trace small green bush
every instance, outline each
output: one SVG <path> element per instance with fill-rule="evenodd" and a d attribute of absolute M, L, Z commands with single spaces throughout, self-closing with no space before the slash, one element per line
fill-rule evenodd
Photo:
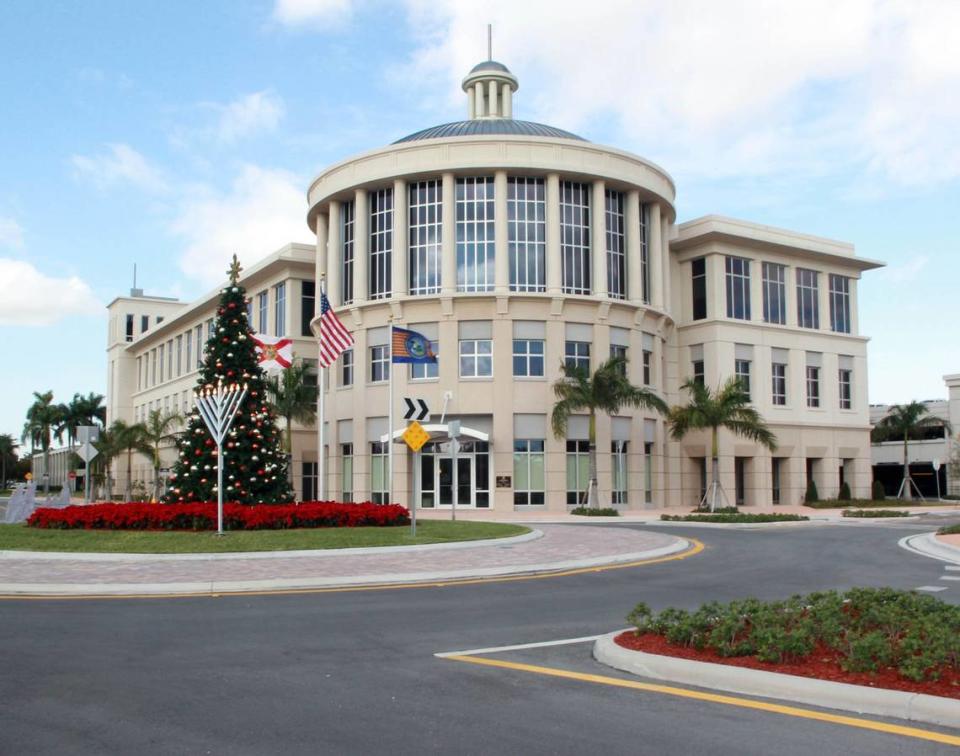
<path fill-rule="evenodd" d="M 718 507 L 711 512 L 708 505 L 705 507 L 692 510 L 693 513 L 728 514 L 736 514 L 740 512 L 737 506 Z"/>
<path fill-rule="evenodd" d="M 817 487 L 815 481 L 812 479 L 808 482 L 804 498 L 804 503 L 813 503 L 818 501 L 819 497 Z"/>
<path fill-rule="evenodd" d="M 946 671 L 960 669 L 960 606 L 951 605 L 931 596 L 885 588 L 855 588 L 843 593 L 833 591 L 819 592 L 778 601 L 740 600 L 725 605 L 711 602 L 692 612 L 670 607 L 654 614 L 646 604 L 640 603 L 627 618 L 637 629 L 637 634 L 656 633 L 673 645 L 711 650 L 725 657 L 752 656 L 766 662 L 779 663 L 806 658 L 818 648 L 826 647 L 837 654 L 845 670 L 869 673 L 892 667 L 904 678 L 915 681 L 936 680 Z"/>
<path fill-rule="evenodd" d="M 837 498 L 842 501 L 848 501 L 852 498 L 851 491 L 848 483 L 845 481 L 841 484 Z"/>
<path fill-rule="evenodd" d="M 899 510 L 882 509 L 878 510 L 862 509 L 848 509 L 842 511 L 842 516 L 848 518 L 884 518 L 909 517 L 912 513 Z"/>
<path fill-rule="evenodd" d="M 570 514 L 585 516 L 619 516 L 620 514 L 618 510 L 614 508 L 591 508 L 583 506 L 580 506 L 570 510 Z"/>
<path fill-rule="evenodd" d="M 801 515 L 770 513 L 749 513 L 736 512 L 730 513 L 675 515 L 662 514 L 660 519 L 664 521 L 687 522 L 722 523 L 738 524 L 747 523 L 763 523 L 797 521 L 808 521 L 809 517 Z"/>
<path fill-rule="evenodd" d="M 960 533 L 960 524 L 955 524 L 957 525 L 944 526 L 938 529 L 937 533 L 945 535 L 952 534 Z"/>
<path fill-rule="evenodd" d="M 874 480 L 872 484 L 872 488 L 871 495 L 873 499 L 878 501 L 886 499 L 886 494 L 885 489 L 882 483 L 878 480 Z"/>

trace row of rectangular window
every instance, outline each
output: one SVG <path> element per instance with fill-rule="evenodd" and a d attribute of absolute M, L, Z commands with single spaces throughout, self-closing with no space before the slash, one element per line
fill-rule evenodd
<path fill-rule="evenodd" d="M 455 180 L 455 204 L 456 286 L 460 292 L 493 292 L 495 277 L 495 186 L 493 177 L 462 177 Z M 518 292 L 546 292 L 546 210 L 544 179 L 531 177 L 509 177 L 507 183 L 507 236 L 509 289 Z M 438 178 L 409 184 L 407 189 L 408 281 L 410 295 L 439 294 L 441 285 L 442 209 L 442 183 Z M 591 294 L 591 184 L 565 181 L 560 185 L 561 283 L 564 293 Z M 369 192 L 369 237 L 370 263 L 369 280 L 361 283 L 371 299 L 387 298 L 392 295 L 393 193 L 392 187 Z M 627 268 L 624 193 L 606 189 L 604 210 L 606 222 L 607 285 L 609 296 L 621 299 L 627 298 Z M 352 303 L 358 294 L 354 273 L 356 208 L 354 200 L 342 203 L 339 216 L 341 283 L 340 299 L 343 304 Z M 650 302 L 647 205 L 641 205 L 639 222 L 641 293 L 642 302 Z"/>
<path fill-rule="evenodd" d="M 458 343 L 459 377 L 464 378 L 493 377 L 492 339 L 461 339 Z M 513 339 L 512 368 L 514 377 L 545 377 L 545 341 L 538 339 Z M 369 346 L 369 374 L 371 383 L 387 382 L 390 375 L 390 357 L 388 344 Z M 567 367 L 589 371 L 591 344 L 587 342 L 567 340 L 564 349 L 564 362 Z M 340 387 L 353 386 L 355 375 L 354 349 L 349 349 L 340 355 Z M 438 364 L 434 363 L 412 364 L 410 368 L 410 379 L 425 379 L 438 377 Z M 652 385 L 652 351 L 642 350 L 642 380 L 644 385 Z M 627 358 L 627 347 L 622 345 L 610 345 L 610 357 Z"/>
<path fill-rule="evenodd" d="M 134 329 L 135 323 L 135 315 L 129 313 L 125 315 L 125 327 L 124 336 L 126 342 L 132 342 L 135 337 Z M 140 334 L 146 333 L 149 328 L 149 315 L 140 315 Z M 155 316 L 155 323 L 158 325 L 164 321 L 164 316 Z"/>
<path fill-rule="evenodd" d="M 751 320 L 751 260 L 734 256 L 725 256 L 726 318 Z M 761 272 L 764 323 L 786 324 L 786 265 L 762 261 Z M 796 271 L 797 323 L 799 327 L 815 329 L 820 328 L 819 295 L 819 271 L 797 267 Z M 831 330 L 838 333 L 851 333 L 850 277 L 830 273 L 828 277 Z M 706 258 L 691 260 L 691 276 L 693 311 L 693 320 L 706 319 L 707 313 Z"/>

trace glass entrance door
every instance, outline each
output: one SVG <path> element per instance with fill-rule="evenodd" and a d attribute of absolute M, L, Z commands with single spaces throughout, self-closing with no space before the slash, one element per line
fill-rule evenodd
<path fill-rule="evenodd" d="M 473 494 L 474 489 L 473 480 L 473 459 L 472 455 L 459 454 L 457 460 L 457 486 L 459 494 L 457 501 L 457 506 L 474 507 Z M 437 472 L 438 478 L 437 482 L 438 502 L 440 507 L 453 507 L 453 460 L 448 456 L 438 458 Z"/>

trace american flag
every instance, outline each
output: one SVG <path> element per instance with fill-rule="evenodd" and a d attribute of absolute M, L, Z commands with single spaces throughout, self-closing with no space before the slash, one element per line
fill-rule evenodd
<path fill-rule="evenodd" d="M 338 357 L 342 353 L 354 344 L 354 340 L 352 336 L 335 314 L 324 292 L 321 292 L 320 342 L 319 355 L 320 364 L 324 367 L 329 367 Z"/>

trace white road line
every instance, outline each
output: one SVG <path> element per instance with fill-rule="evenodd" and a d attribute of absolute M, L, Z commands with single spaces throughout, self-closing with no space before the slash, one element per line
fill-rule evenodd
<path fill-rule="evenodd" d="M 960 581 L 960 576 L 941 576 L 939 579 L 941 580 L 952 581 Z"/>
<path fill-rule="evenodd" d="M 937 592 L 947 590 L 947 586 L 919 586 L 914 590 L 932 592 Z"/>
<path fill-rule="evenodd" d="M 602 635 L 583 636 L 582 637 L 513 645 L 445 652 L 438 652 L 433 655 L 440 658 L 453 656 L 486 654 L 516 650 L 574 644 L 594 641 Z"/>
<path fill-rule="evenodd" d="M 948 571 L 960 571 L 960 566 L 954 565 L 950 565 L 952 566 L 945 566 L 944 569 Z"/>

